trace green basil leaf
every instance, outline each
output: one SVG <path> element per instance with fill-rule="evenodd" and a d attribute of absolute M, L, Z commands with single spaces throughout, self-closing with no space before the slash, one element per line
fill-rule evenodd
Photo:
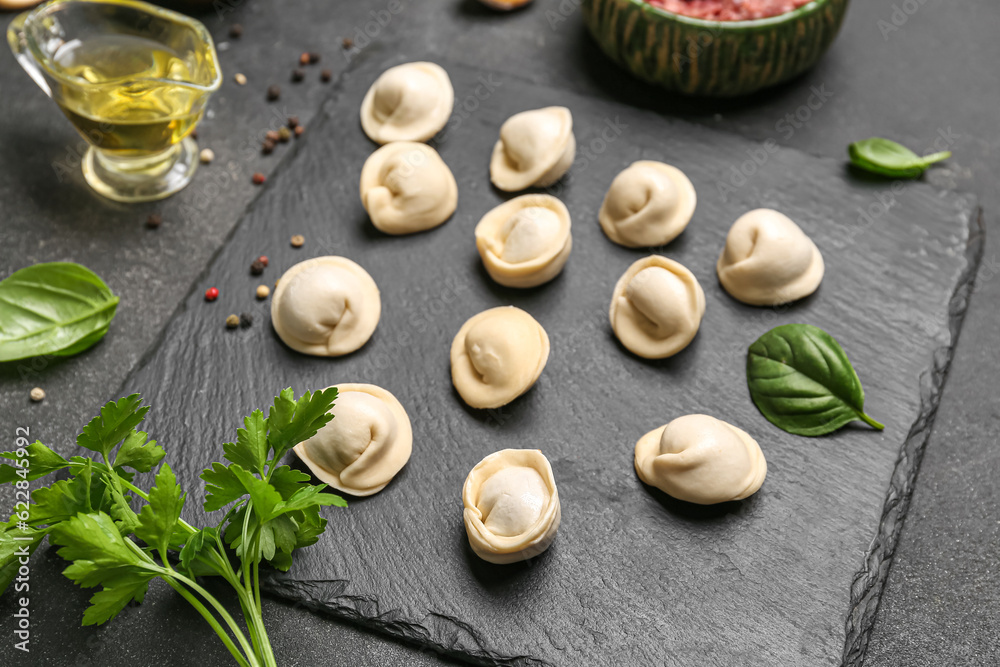
<path fill-rule="evenodd" d="M 879 138 L 871 138 L 850 144 L 848 151 L 852 163 L 858 167 L 870 172 L 895 178 L 918 178 L 932 164 L 951 157 L 951 152 L 945 151 L 925 156 L 919 156 L 908 148 L 890 140 Z"/>
<path fill-rule="evenodd" d="M 10 361 L 48 354 L 66 356 L 82 352 L 102 338 L 114 316 L 119 300 L 99 277 L 87 268 L 75 263 L 57 262 L 38 264 L 20 270 L 0 282 L 0 361 Z"/>
<path fill-rule="evenodd" d="M 790 433 L 807 436 L 819 436 L 838 430 L 849 422 L 860 420 L 879 430 L 885 427 L 864 413 L 864 393 L 859 379 L 842 348 L 832 336 L 815 326 L 804 324 L 788 324 L 777 327 L 766 333 L 749 347 L 747 361 L 747 380 L 752 399 L 763 415 L 773 424 Z"/>

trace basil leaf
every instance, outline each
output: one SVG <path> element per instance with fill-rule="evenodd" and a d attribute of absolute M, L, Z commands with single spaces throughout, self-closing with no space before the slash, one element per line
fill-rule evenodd
<path fill-rule="evenodd" d="M 749 347 L 747 361 L 748 386 L 755 405 L 770 422 L 789 433 L 807 436 L 819 436 L 838 430 L 849 422 L 860 420 L 880 431 L 885 427 L 864 413 L 864 393 L 859 379 L 842 348 L 832 336 L 815 326 L 804 324 L 788 324 L 777 327 L 766 333 Z"/>
<path fill-rule="evenodd" d="M 918 178 L 932 164 L 951 157 L 951 152 L 945 151 L 921 157 L 901 144 L 882 138 L 871 138 L 850 144 L 848 151 L 853 164 L 867 171 L 895 178 Z"/>
<path fill-rule="evenodd" d="M 0 361 L 10 361 L 48 354 L 66 356 L 79 353 L 93 345 L 105 335 L 114 316 L 119 300 L 99 277 L 87 268 L 75 263 L 56 262 L 39 264 L 22 269 L 0 282 Z"/>

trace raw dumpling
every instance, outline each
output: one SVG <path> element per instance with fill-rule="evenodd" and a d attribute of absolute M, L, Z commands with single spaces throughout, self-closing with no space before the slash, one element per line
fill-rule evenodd
<path fill-rule="evenodd" d="M 338 394 L 331 412 L 335 417 L 311 438 L 295 446 L 294 451 L 318 479 L 337 490 L 357 496 L 369 496 L 382 490 L 410 459 L 413 437 L 410 420 L 404 408 L 390 392 L 371 384 L 337 384 Z"/>
<path fill-rule="evenodd" d="M 824 262 L 820 252 L 811 239 L 787 216 L 771 209 L 757 209 L 742 216 L 733 225 L 728 234 L 725 247 L 717 263 L 717 273 L 723 288 L 736 299 L 751 305 L 777 305 L 797 300 L 814 293 L 824 276 Z"/>
<path fill-rule="evenodd" d="M 530 389 L 539 377 L 547 361 L 550 349 L 548 336 L 540 324 L 526 312 L 513 306 L 491 308 L 470 318 L 461 328 L 453 341 L 450 354 L 452 380 L 457 391 L 468 405 L 475 408 L 496 408 L 507 404 Z"/>
<path fill-rule="evenodd" d="M 553 184 L 563 176 L 571 166 L 575 156 L 576 143 L 572 128 L 572 114 L 566 107 L 548 107 L 541 109 L 523 112 L 510 117 L 501 127 L 499 139 L 495 145 L 490 165 L 491 179 L 495 186 L 503 191 L 514 192 L 530 187 L 546 187 Z"/>
<path fill-rule="evenodd" d="M 520 288 L 533 287 L 549 281 L 561 271 L 569 256 L 572 244 L 570 215 L 564 204 L 553 196 L 541 194 L 531 194 L 514 198 L 498 206 L 486 214 L 475 228 L 476 244 L 484 265 L 492 279 L 501 285 Z"/>
<path fill-rule="evenodd" d="M 463 488 L 464 522 L 471 548 L 481 558 L 491 563 L 506 564 L 529 559 L 545 551 L 554 539 L 560 522 L 561 512 L 558 494 L 550 464 L 541 451 L 525 449 L 505 449 L 488 456 L 473 468 L 466 480 Z"/>
<path fill-rule="evenodd" d="M 397 141 L 427 141 L 444 128 L 451 114 L 454 101 L 454 92 L 448 73 L 438 65 L 428 62 L 412 62 L 393 67 L 383 72 L 368 91 L 361 105 L 361 123 L 366 134 L 374 141 L 381 144 Z"/>
<path fill-rule="evenodd" d="M 767 468 L 764 456 L 757 442 L 744 431 L 723 421 L 707 415 L 694 414 L 680 417 L 640 438 L 635 447 L 635 468 L 642 482 L 656 487 L 677 499 L 704 505 L 744 499 L 759 490 L 766 476 Z"/>
<path fill-rule="evenodd" d="M 280 279 L 272 297 L 271 310 L 272 323 L 281 340 L 295 351 L 318 356 L 340 356 L 357 350 L 370 338 L 378 323 L 381 311 L 380 293 L 373 279 L 361 266 L 344 257 L 324 256 L 304 261 L 291 267 Z"/>
<path fill-rule="evenodd" d="M 375 227 L 388 234 L 405 234 L 427 230 L 443 223 L 452 215 L 457 205 L 457 185 L 451 171 L 434 149 L 425 144 L 413 142 L 395 142 L 381 147 L 368 158 L 361 172 L 360 185 L 361 200 Z"/>
<path fill-rule="evenodd" d="M 685 174 L 675 167 L 655 161 L 637 161 L 619 174 L 612 183 L 606 195 L 599 213 L 599 220 L 605 234 L 614 242 L 627 247 L 650 247 L 664 245 L 676 238 L 686 227 L 690 221 L 696 205 L 696 194 L 693 186 Z"/>
<path fill-rule="evenodd" d="M 697 334 L 705 309 L 705 299 L 703 291 L 694 275 L 682 265 L 672 260 L 656 255 L 635 261 L 617 282 L 611 300 L 609 316 L 614 333 L 625 347 L 638 356 L 653 359 L 669 357 L 684 349 Z"/>

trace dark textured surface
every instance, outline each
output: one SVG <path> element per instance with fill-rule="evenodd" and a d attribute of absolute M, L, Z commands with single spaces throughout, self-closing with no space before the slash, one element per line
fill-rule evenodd
<path fill-rule="evenodd" d="M 919 185 L 898 189 L 895 205 L 866 225 L 855 218 L 876 199 L 878 184 L 855 180 L 837 163 L 786 150 L 769 153 L 753 184 L 721 196 L 712 183 L 755 147 L 726 135 L 501 76 L 494 77 L 446 62 L 460 101 L 480 91 L 477 110 L 451 125 L 436 145 L 459 179 L 460 201 L 454 219 L 434 232 L 389 238 L 373 230 L 357 198 L 357 176 L 372 147 L 354 120 L 361 97 L 386 63 L 371 63 L 348 74 L 294 162 L 269 185 L 176 318 L 152 359 L 126 385 L 187 417 L 153 416 L 151 427 L 172 449 L 178 475 L 192 485 L 234 426 L 232 418 L 264 403 L 279 387 L 315 388 L 338 382 L 370 381 L 393 391 L 412 415 L 415 457 L 388 490 L 328 515 L 332 523 L 320 543 L 301 554 L 289 577 L 274 577 L 269 589 L 418 642 L 500 664 L 632 663 L 682 665 L 699 653 L 704 664 L 837 664 L 844 637 L 842 617 L 851 604 L 850 583 L 875 535 L 894 464 L 911 428 L 916 450 L 926 435 L 916 424 L 934 409 L 941 368 L 950 358 L 949 312 L 955 290 L 968 282 L 967 249 L 973 200 Z M 616 277 L 642 253 L 619 248 L 605 239 L 594 219 L 605 189 L 619 170 L 638 159 L 666 159 L 686 172 L 701 195 L 694 220 L 681 239 L 663 250 L 699 276 L 709 300 L 697 342 L 675 359 L 653 364 L 625 354 L 608 331 L 607 302 Z M 488 280 L 475 253 L 472 227 L 500 198 L 488 183 L 487 159 L 501 122 L 516 111 L 563 103 L 573 110 L 579 155 L 568 179 L 553 188 L 574 216 L 574 250 L 564 274 L 550 284 L 530 291 L 503 290 Z M 884 434 L 857 427 L 820 440 L 802 440 L 769 426 L 747 399 L 743 369 L 746 346 L 772 325 L 809 320 L 838 337 L 860 370 L 869 397 L 868 410 L 889 426 Z M 254 308 L 259 324 L 245 333 L 224 330 L 224 313 L 248 307 L 243 296 L 256 281 L 245 273 L 246 261 L 264 251 L 270 256 L 269 281 L 305 257 L 341 253 L 370 271 L 382 290 L 383 316 L 374 338 L 361 351 L 339 360 L 302 356 L 283 347 L 269 327 L 266 303 Z M 467 549 L 460 517 L 460 487 L 468 470 L 487 453 L 509 446 L 539 446 L 551 459 L 564 509 L 560 535 L 549 553 L 525 566 L 497 567 L 480 562 Z M 771 469 L 763 491 L 748 502 L 708 510 L 686 506 L 643 488 L 632 471 L 632 444 L 645 431 L 690 412 L 707 412 L 740 424 L 761 441 Z M 722 293 L 713 269 L 730 223 L 749 208 L 776 207 L 800 222 L 825 254 L 828 273 L 819 294 L 791 307 L 764 310 L 741 306 Z M 469 411 L 450 388 L 447 343 L 466 318 L 486 308 L 510 303 L 531 311 L 548 330 L 554 350 L 540 382 L 524 399 L 498 411 Z M 207 305 L 199 293 L 208 284 L 218 284 L 224 296 Z M 890 527 L 873 545 L 891 549 L 896 530 Z M 290 231 L 307 236 L 301 251 L 287 246 Z"/>
<path fill-rule="evenodd" d="M 384 27 L 376 26 L 374 42 L 431 58 L 446 57 L 603 97 L 611 97 L 741 134 L 760 145 L 767 140 L 840 159 L 848 142 L 879 133 L 921 150 L 941 134 L 950 136 L 955 157 L 927 174 L 929 182 L 979 193 L 992 232 L 1000 200 L 994 177 L 1000 167 L 1000 137 L 997 128 L 1000 7 L 991 0 L 968 0 L 958 8 L 946 0 L 928 0 L 900 19 L 896 0 L 854 2 L 834 48 L 815 70 L 786 86 L 740 101 L 702 103 L 670 97 L 628 79 L 597 52 L 571 2 L 540 0 L 524 11 L 497 16 L 471 0 L 439 2 L 439 11 L 414 11 L 411 2 Z M 81 357 L 47 365 L 35 375 L 0 366 L 0 404 L 7 427 L 24 424 L 63 452 L 71 451 L 71 438 L 99 403 L 118 394 L 122 378 L 157 338 L 160 329 L 256 191 L 243 181 L 258 164 L 272 169 L 276 161 L 237 158 L 239 175 L 226 182 L 203 215 L 172 217 L 154 234 L 140 227 L 148 209 L 117 208 L 87 193 L 78 175 L 69 185 L 57 185 L 51 167 L 78 141 L 72 130 L 3 49 L 0 55 L 0 130 L 5 145 L 0 157 L 0 269 L 5 273 L 34 261 L 74 259 L 98 269 L 124 299 L 108 340 Z M 1000 314 L 993 306 L 1000 297 L 998 235 L 987 234 L 987 246 L 960 341 L 868 651 L 867 664 L 879 667 L 995 664 L 1000 662 L 1000 571 L 995 566 L 1000 539 L 996 407 L 994 379 L 1000 368 L 995 351 Z M 307 47 L 323 51 L 323 66 L 339 71 L 345 62 L 339 51 L 341 37 L 355 35 L 386 2 L 332 3 L 320 0 L 233 2 L 223 16 L 204 16 L 214 34 L 223 39 L 229 21 L 246 25 L 245 39 L 221 54 L 227 79 L 211 108 L 225 110 L 202 143 L 235 156 L 246 132 L 266 127 L 271 115 L 262 94 L 267 82 L 282 82 L 292 112 L 308 118 L 325 89 L 297 88 L 285 82 L 295 55 Z M 16 664 L 225 664 L 229 657 L 210 631 L 168 592 L 156 589 L 130 617 L 100 629 L 77 626 L 87 596 L 58 575 L 62 562 L 45 554 L 33 562 L 34 653 Z M 266 610 L 283 664 L 403 665 L 428 661 L 325 620 L 275 603 Z M 48 402 L 31 406 L 25 395 L 35 385 L 46 387 Z M 244 71 L 252 82 L 243 90 L 231 83 L 234 72 Z M 0 615 L 14 611 L 9 596 L 0 599 Z M 185 192 L 162 207 L 175 208 L 190 195 Z M 2 490 L 0 506 L 12 503 Z"/>

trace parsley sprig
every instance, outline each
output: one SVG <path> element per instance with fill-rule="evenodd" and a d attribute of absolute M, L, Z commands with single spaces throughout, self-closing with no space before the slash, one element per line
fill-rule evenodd
<path fill-rule="evenodd" d="M 164 459 L 164 449 L 138 429 L 149 409 L 136 394 L 107 403 L 79 434 L 76 444 L 94 454 L 66 459 L 36 440 L 22 450 L 0 454 L 15 464 L 0 464 L 0 481 L 27 491 L 33 481 L 64 470 L 69 476 L 32 491 L 30 502 L 20 502 L 6 524 L 0 524 L 0 590 L 6 590 L 16 575 L 22 557 L 35 551 L 46 536 L 70 564 L 63 574 L 83 588 L 98 588 L 83 616 L 83 625 L 101 624 L 115 617 L 131 601 L 141 602 L 152 579 L 162 578 L 205 618 L 241 667 L 277 667 L 262 617 L 258 569 L 263 561 L 284 572 L 291 566 L 293 551 L 315 543 L 326 527 L 321 506 L 347 506 L 341 497 L 324 491 L 325 485 L 312 485 L 310 476 L 281 463 L 284 454 L 331 421 L 336 388 L 295 396 L 290 388 L 279 393 L 266 416 L 258 409 L 245 419 L 235 441 L 222 445 L 226 463 L 216 462 L 202 472 L 206 492 L 205 511 L 227 510 L 218 525 L 198 529 L 180 518 L 187 498 Z M 203 576 L 219 576 L 234 588 L 244 615 L 246 633 L 221 603 L 197 582 Z M 136 473 L 151 473 L 159 465 L 148 493 L 137 486 Z"/>

